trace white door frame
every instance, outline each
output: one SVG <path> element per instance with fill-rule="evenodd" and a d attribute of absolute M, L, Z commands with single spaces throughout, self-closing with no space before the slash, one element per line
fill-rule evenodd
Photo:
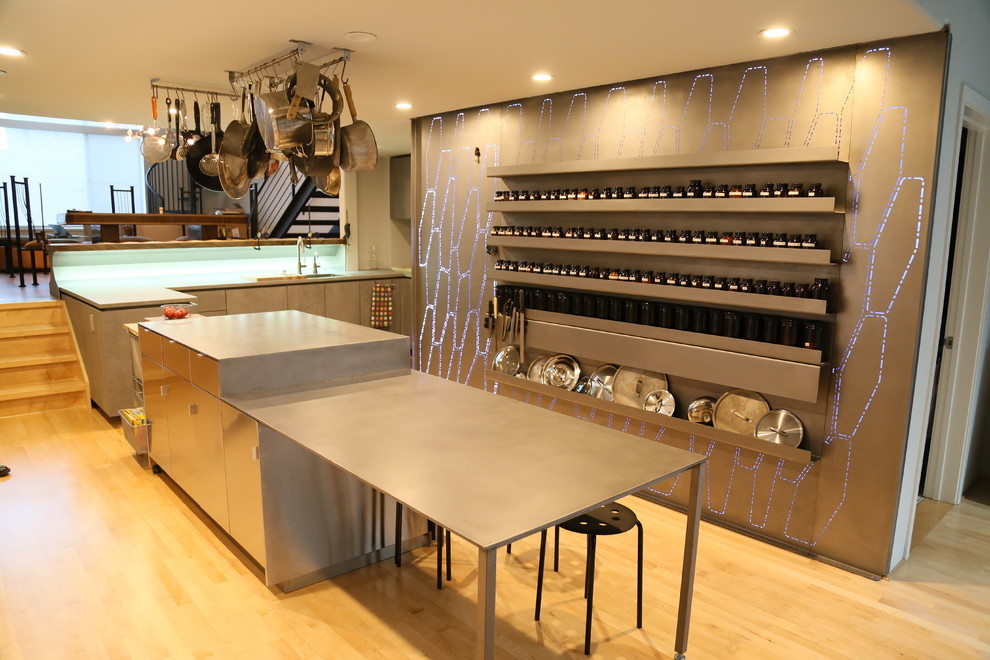
<path fill-rule="evenodd" d="M 942 348 L 942 364 L 933 414 L 932 435 L 924 492 L 925 497 L 955 504 L 960 502 L 965 482 L 967 462 L 974 442 L 973 435 L 982 367 L 987 349 L 987 335 L 990 328 L 990 191 L 990 101 L 964 85 L 960 107 L 959 133 L 963 126 L 969 129 L 956 233 L 953 270 L 948 302 L 945 336 L 954 338 L 952 348 Z M 953 192 L 958 174 L 954 172 L 952 178 Z M 920 482 L 915 480 L 915 493 Z M 957 168 L 958 156 L 952 166 Z"/>

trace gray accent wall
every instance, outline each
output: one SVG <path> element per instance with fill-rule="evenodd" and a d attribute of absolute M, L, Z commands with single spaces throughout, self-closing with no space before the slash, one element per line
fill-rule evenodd
<path fill-rule="evenodd" d="M 704 501 L 707 518 L 806 553 L 877 576 L 887 572 L 910 411 L 923 288 L 947 35 L 938 33 L 671 75 L 494 104 L 414 120 L 412 167 L 414 276 L 418 323 L 413 340 L 418 369 L 475 387 L 494 390 L 603 425 L 708 455 L 712 461 Z M 770 149 L 832 146 L 849 167 L 832 192 L 845 215 L 832 260 L 841 262 L 832 275 L 834 330 L 820 398 L 814 409 L 800 408 L 815 427 L 806 447 L 817 457 L 812 463 L 793 461 L 596 409 L 592 403 L 578 404 L 494 382 L 485 372 L 495 351 L 482 322 L 494 290 L 494 259 L 485 250 L 490 227 L 504 220 L 486 208 L 500 182 L 486 174 L 494 166 Z M 662 484 L 650 496 L 683 503 L 685 483 Z M 772 407 L 798 407 L 799 403 L 780 397 L 768 397 Z M 685 387 L 693 392 L 703 391 L 704 373 Z M 541 224 L 570 224 L 564 217 Z M 834 164 L 823 170 L 825 178 L 835 173 Z M 753 182 L 764 183 L 754 169 Z"/>

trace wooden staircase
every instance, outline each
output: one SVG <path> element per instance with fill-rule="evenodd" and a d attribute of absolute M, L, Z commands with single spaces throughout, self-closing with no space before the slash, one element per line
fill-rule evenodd
<path fill-rule="evenodd" d="M 90 407 L 89 384 L 69 322 L 64 304 L 59 300 L 21 303 L 0 304 L 0 418 L 39 412 Z"/>

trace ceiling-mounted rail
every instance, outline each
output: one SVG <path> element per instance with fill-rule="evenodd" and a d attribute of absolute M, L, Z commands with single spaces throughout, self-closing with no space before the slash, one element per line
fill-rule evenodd
<path fill-rule="evenodd" d="M 205 97 L 225 97 L 233 99 L 239 98 L 239 94 L 234 94 L 230 92 L 182 87 L 170 85 L 164 85 L 159 82 L 160 78 L 152 78 L 150 82 L 153 95 L 157 98 L 159 91 L 182 93 L 188 93 L 194 95 L 202 95 Z"/>
<path fill-rule="evenodd" d="M 302 55 L 309 43 L 296 40 L 291 40 L 298 45 L 287 53 L 268 60 L 245 71 L 228 71 L 228 79 L 232 88 L 245 87 L 249 84 L 266 78 L 280 82 L 289 77 L 295 71 L 295 65 L 302 61 Z M 316 66 L 322 71 L 335 65 L 348 62 L 354 50 L 336 47 L 330 50 L 330 54 L 335 55 L 331 59 Z"/>

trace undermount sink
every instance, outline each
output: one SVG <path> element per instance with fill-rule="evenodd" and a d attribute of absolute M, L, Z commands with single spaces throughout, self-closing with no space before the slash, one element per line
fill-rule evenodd
<path fill-rule="evenodd" d="M 303 273 L 301 274 L 282 272 L 280 273 L 273 273 L 246 275 L 242 276 L 246 280 L 258 282 L 265 281 L 283 281 L 330 278 L 338 275 L 330 272 L 324 273 Z"/>

